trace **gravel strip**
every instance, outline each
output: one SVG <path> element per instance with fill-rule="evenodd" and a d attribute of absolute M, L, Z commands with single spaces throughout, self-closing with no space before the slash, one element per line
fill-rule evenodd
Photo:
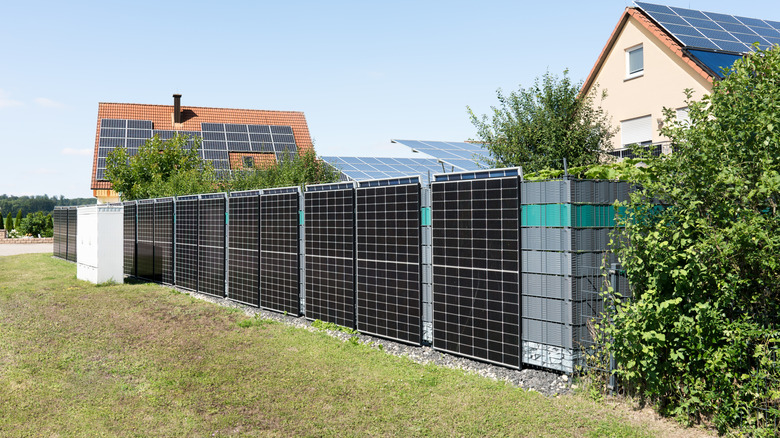
<path fill-rule="evenodd" d="M 328 334 L 343 341 L 356 336 L 362 343 L 396 356 L 406 357 L 415 362 L 422 364 L 432 364 L 454 369 L 460 369 L 488 378 L 496 380 L 503 380 L 516 387 L 538 392 L 546 396 L 556 396 L 572 393 L 576 386 L 572 384 L 570 377 L 564 374 L 534 369 L 515 370 L 448 354 L 437 351 L 427 346 L 414 346 L 361 334 L 354 335 L 338 331 L 326 330 Z M 259 315 L 260 318 L 274 320 L 294 327 L 312 331 L 323 331 L 311 326 L 311 322 L 302 317 L 294 317 L 249 306 L 226 299 L 176 288 L 181 292 L 196 298 L 226 307 L 241 309 L 246 315 L 251 316 Z"/>

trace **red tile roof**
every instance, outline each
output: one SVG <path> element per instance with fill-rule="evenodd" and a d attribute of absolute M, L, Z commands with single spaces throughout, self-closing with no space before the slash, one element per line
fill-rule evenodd
<path fill-rule="evenodd" d="M 110 182 L 97 180 L 96 176 L 101 119 L 152 120 L 154 130 L 174 130 L 201 131 L 201 123 L 222 123 L 288 126 L 292 128 L 299 154 L 314 149 L 304 114 L 300 112 L 218 108 L 182 106 L 182 123 L 174 127 L 173 118 L 173 105 L 160 105 L 117 103 L 99 103 L 93 160 L 92 185 L 92 190 L 111 189 Z"/>
<path fill-rule="evenodd" d="M 616 42 L 619 35 L 628 21 L 630 16 L 635 19 L 658 39 L 661 44 L 667 47 L 702 77 L 712 83 L 713 77 L 686 54 L 683 51 L 683 47 L 663 29 L 654 23 L 644 12 L 637 8 L 628 7 L 624 12 L 591 70 L 581 89 L 580 93 L 588 93 L 593 84 L 598 73 L 606 60 L 606 58 Z"/>

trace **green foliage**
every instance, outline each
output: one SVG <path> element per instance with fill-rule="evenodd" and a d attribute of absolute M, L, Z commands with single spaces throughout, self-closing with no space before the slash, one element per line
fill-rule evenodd
<path fill-rule="evenodd" d="M 20 227 L 23 216 L 22 213 L 22 211 L 23 210 L 19 209 L 15 220 L 13 224 L 14 225 L 14 229 L 18 229 Z"/>
<path fill-rule="evenodd" d="M 650 176 L 648 168 L 653 165 L 654 157 L 644 158 L 626 159 L 616 163 L 601 163 L 572 167 L 568 169 L 568 173 L 571 177 L 581 179 L 590 179 L 611 180 L 641 182 Z M 523 178 L 527 181 L 535 181 L 555 179 L 561 179 L 564 175 L 564 170 L 558 169 L 544 168 L 534 172 L 524 173 Z"/>
<path fill-rule="evenodd" d="M 270 319 L 261 318 L 260 314 L 256 314 L 254 317 L 240 321 L 237 324 L 238 326 L 243 328 L 256 327 L 264 327 L 268 325 L 276 324 L 276 322 Z"/>
<path fill-rule="evenodd" d="M 201 159 L 199 154 L 200 138 L 194 138 L 192 148 L 187 145 L 188 137 L 178 135 L 171 139 L 164 141 L 156 136 L 146 142 L 133 157 L 129 157 L 126 148 L 116 148 L 107 156 L 106 177 L 123 200 L 143 199 L 199 193 L 207 193 L 215 191 L 217 184 L 216 174 L 211 163 Z"/>
<path fill-rule="evenodd" d="M 325 322 L 317 319 L 312 322 L 312 327 L 322 330 L 338 331 L 349 334 L 357 334 L 360 333 L 356 330 L 346 327 L 330 322 Z"/>
<path fill-rule="evenodd" d="M 11 213 L 9 212 L 5 221 L 5 229 L 10 232 L 10 231 L 14 229 L 13 222 L 13 218 Z"/>
<path fill-rule="evenodd" d="M 22 215 L 25 216 L 29 213 L 33 213 L 40 211 L 45 214 L 53 211 L 55 206 L 70 206 L 96 204 L 96 198 L 69 198 L 44 195 L 30 196 L 10 196 L 3 193 L 0 197 L 0 211 L 7 212 L 22 210 Z"/>
<path fill-rule="evenodd" d="M 723 81 L 714 83 L 712 93 L 695 102 L 687 90 L 690 122 L 677 121 L 672 111 L 667 110 L 663 133 L 671 139 L 676 152 L 653 163 L 642 189 L 632 195 L 625 220 L 626 243 L 620 248 L 620 257 L 633 288 L 634 300 L 617 306 L 612 317 L 614 325 L 604 328 L 613 341 L 609 347 L 620 365 L 618 375 L 657 402 L 662 412 L 691 422 L 710 417 L 721 433 L 735 427 L 748 434 L 773 434 L 772 425 L 760 408 L 766 408 L 777 418 L 780 401 L 780 367 L 776 359 L 780 343 L 780 216 L 777 208 L 780 201 L 780 57 L 780 46 L 739 59 Z M 659 201 L 665 208 L 656 208 Z"/>
<path fill-rule="evenodd" d="M 51 219 L 50 214 L 47 218 L 42 212 L 36 212 L 35 214 L 30 213 L 20 221 L 20 225 L 17 227 L 20 234 L 23 235 L 30 235 L 34 237 L 40 236 L 43 237 L 53 237 L 53 222 L 50 222 Z"/>
<path fill-rule="evenodd" d="M 220 188 L 225 191 L 237 191 L 275 187 L 300 186 L 304 184 L 311 184 L 337 182 L 339 178 L 339 172 L 328 164 L 318 159 L 313 151 L 307 151 L 300 155 L 295 154 L 287 156 L 278 162 L 265 168 L 260 168 L 249 170 L 235 171 L 229 176 L 220 181 Z"/>
<path fill-rule="evenodd" d="M 537 78 L 532 87 L 512 92 L 507 96 L 499 89 L 497 93 L 499 107 L 491 107 L 492 115 L 477 116 L 467 107 L 471 121 L 477 129 L 477 140 L 484 143 L 490 154 L 482 160 L 490 167 L 523 166 L 524 170 L 534 171 L 546 168 L 562 169 L 564 157 L 572 167 L 598 163 L 603 155 L 602 150 L 614 134 L 606 114 L 595 102 L 597 96 L 595 91 L 587 95 L 580 95 L 581 82 L 573 85 L 565 69 L 562 79 L 547 72 L 541 78 Z M 602 100 L 606 95 L 601 93 Z"/>

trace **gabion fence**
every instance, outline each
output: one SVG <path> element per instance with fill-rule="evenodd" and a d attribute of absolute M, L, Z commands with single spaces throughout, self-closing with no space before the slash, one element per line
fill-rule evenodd
<path fill-rule="evenodd" d="M 615 262 L 608 250 L 609 235 L 619 213 L 612 203 L 628 199 L 629 185 L 621 182 L 568 179 L 532 182 L 523 180 L 517 168 L 437 175 L 429 186 L 423 186 L 418 177 L 341 183 L 229 193 L 213 193 L 124 203 L 124 271 L 127 276 L 171 285 L 275 311 L 331 322 L 373 335 L 415 345 L 431 345 L 434 349 L 514 368 L 534 366 L 566 372 L 574 372 L 591 340 L 587 323 L 601 311 L 602 276 L 593 274 Z M 55 212 L 55 255 L 64 258 L 56 242 L 66 216 Z"/>

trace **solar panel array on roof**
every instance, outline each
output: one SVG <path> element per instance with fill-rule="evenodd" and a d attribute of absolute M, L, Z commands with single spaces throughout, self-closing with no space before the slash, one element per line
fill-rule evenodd
<path fill-rule="evenodd" d="M 402 140 L 394 139 L 392 142 L 404 145 L 415 151 L 427 154 L 453 167 L 452 169 L 446 169 L 445 172 L 453 172 L 479 170 L 482 168 L 479 164 L 489 154 L 480 144 L 463 142 L 424 141 L 412 140 Z"/>
<path fill-rule="evenodd" d="M 780 44 L 780 22 L 674 7 L 641 2 L 634 3 L 645 12 L 683 44 L 688 47 L 737 53 L 745 53 L 752 50 L 751 45 L 757 41 L 761 48 L 765 49 L 774 44 Z"/>
<path fill-rule="evenodd" d="M 415 175 L 419 175 L 424 181 L 428 182 L 428 176 L 433 174 L 451 171 L 452 166 L 444 164 L 433 158 L 385 158 L 363 157 L 345 157 L 329 156 L 320 158 L 332 166 L 340 170 L 342 174 L 352 181 L 361 181 L 375 179 L 397 178 Z M 465 170 L 458 167 L 455 171 Z"/>

